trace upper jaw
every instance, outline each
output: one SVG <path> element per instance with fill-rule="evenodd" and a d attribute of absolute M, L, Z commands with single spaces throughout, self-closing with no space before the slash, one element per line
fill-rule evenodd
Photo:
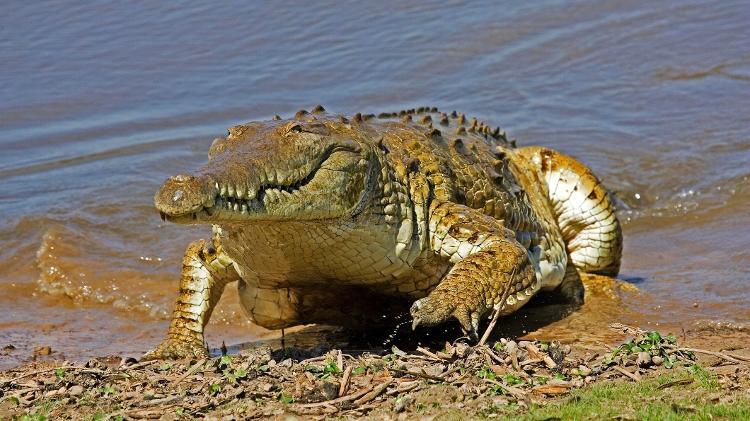
<path fill-rule="evenodd" d="M 155 203 L 163 219 L 178 223 L 214 223 L 256 220 L 277 220 L 293 218 L 317 219 L 333 217 L 332 212 L 309 212 L 312 204 L 326 200 L 319 195 L 328 193 L 325 179 L 315 179 L 322 166 L 332 170 L 330 162 L 341 162 L 340 155 L 334 155 L 339 151 L 355 154 L 354 161 L 362 157 L 360 146 L 355 141 L 348 139 L 341 141 L 313 144 L 311 148 L 296 150 L 291 156 L 274 154 L 269 150 L 249 156 L 243 154 L 225 153 L 210 159 L 208 165 L 201 170 L 201 176 L 175 176 L 166 181 L 155 197 Z M 186 198 L 175 199 L 175 195 L 181 187 Z M 339 160 L 329 161 L 332 155 L 339 156 Z M 313 159 L 303 159 L 304 156 L 313 156 Z"/>
<path fill-rule="evenodd" d="M 212 223 L 224 221 L 230 222 L 235 221 L 271 219 L 278 219 L 267 213 L 267 208 L 286 200 L 292 200 L 300 194 L 300 190 L 304 184 L 305 178 L 290 185 L 275 185 L 264 183 L 258 188 L 245 189 L 238 188 L 236 184 L 215 182 L 213 198 L 203 206 L 195 207 L 186 212 L 178 213 L 168 213 L 160 209 L 162 219 L 177 223 Z"/>
<path fill-rule="evenodd" d="M 325 153 L 320 159 L 289 171 L 278 171 L 274 169 L 254 171 L 255 176 L 244 176 L 242 181 L 234 181 L 229 177 L 205 175 L 212 183 L 210 191 L 205 191 L 204 201 L 199 205 L 195 205 L 188 208 L 182 207 L 179 212 L 174 212 L 170 206 L 165 206 L 162 190 L 165 190 L 172 179 L 168 180 L 157 195 L 156 205 L 160 212 L 162 219 L 177 223 L 212 223 L 257 220 L 278 220 L 284 217 L 269 212 L 269 208 L 273 208 L 285 203 L 300 202 L 304 201 L 304 187 L 312 181 L 321 165 L 330 153 Z M 264 178 L 258 177 L 259 172 Z"/>

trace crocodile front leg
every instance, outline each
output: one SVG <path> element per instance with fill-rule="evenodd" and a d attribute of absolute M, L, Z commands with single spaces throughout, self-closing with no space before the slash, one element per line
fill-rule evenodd
<path fill-rule="evenodd" d="M 143 360 L 162 359 L 176 359 L 198 357 L 206 357 L 208 353 L 204 343 L 204 329 L 216 304 L 219 300 L 227 283 L 239 280 L 239 276 L 232 265 L 232 261 L 221 250 L 218 240 L 210 242 L 200 240 L 191 243 L 184 254 L 179 296 L 176 302 L 167 336 L 159 346 L 143 355 Z"/>
<path fill-rule="evenodd" d="M 411 307 L 414 328 L 420 325 L 434 325 L 442 323 L 453 317 L 457 319 L 466 333 L 476 339 L 480 318 L 492 308 L 497 308 L 502 314 L 514 311 L 539 289 L 540 284 L 537 280 L 526 249 L 515 238 L 514 233 L 503 226 L 501 222 L 469 207 L 452 203 L 440 203 L 431 210 L 429 220 L 431 245 L 434 251 L 449 259 L 454 265 L 447 275 L 428 296 L 418 300 Z"/>

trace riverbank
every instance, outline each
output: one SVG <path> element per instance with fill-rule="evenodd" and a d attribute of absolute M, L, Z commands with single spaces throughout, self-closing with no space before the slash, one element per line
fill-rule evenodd
<path fill-rule="evenodd" d="M 81 364 L 64 361 L 37 362 L 0 373 L 0 419 L 186 419 L 206 417 L 226 419 L 298 417 L 304 419 L 346 418 L 405 419 L 420 417 L 451 419 L 522 416 L 528 419 L 574 418 L 629 419 L 737 419 L 750 417 L 750 336 L 747 332 L 721 331 L 684 332 L 679 338 L 615 324 L 609 327 L 627 339 L 619 346 L 571 346 L 555 342 L 499 340 L 475 347 L 461 340 L 431 349 L 419 347 L 409 352 L 394 348 L 379 354 L 360 350 L 312 349 L 260 347 L 225 356 L 197 361 L 144 362 L 116 357 L 97 358 Z"/>

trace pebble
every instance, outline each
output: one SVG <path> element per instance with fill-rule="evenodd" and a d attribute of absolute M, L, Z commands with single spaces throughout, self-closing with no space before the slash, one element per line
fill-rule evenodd
<path fill-rule="evenodd" d="M 580 365 L 578 368 L 580 374 L 585 377 L 589 376 L 592 372 L 592 370 L 588 367 L 584 365 Z"/>
<path fill-rule="evenodd" d="M 636 363 L 639 367 L 647 367 L 651 362 L 652 361 L 651 356 L 648 352 L 639 352 L 637 356 Z"/>
<path fill-rule="evenodd" d="M 401 412 L 405 410 L 412 403 L 413 399 L 410 395 L 406 395 L 398 398 L 395 401 L 393 410 L 395 411 L 393 412 Z"/>
<path fill-rule="evenodd" d="M 663 364 L 664 360 L 664 358 L 660 356 L 653 356 L 651 359 L 654 365 L 659 366 Z"/>
<path fill-rule="evenodd" d="M 82 394 L 84 390 L 84 389 L 82 386 L 78 385 L 73 385 L 68 391 L 68 393 L 72 396 L 77 396 Z"/>

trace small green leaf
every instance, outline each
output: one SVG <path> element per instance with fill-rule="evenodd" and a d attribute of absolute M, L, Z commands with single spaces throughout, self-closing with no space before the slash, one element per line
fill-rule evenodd
<path fill-rule="evenodd" d="M 294 398 L 292 396 L 284 394 L 285 393 L 280 393 L 279 398 L 279 402 L 283 404 L 290 404 L 294 402 Z"/>
<path fill-rule="evenodd" d="M 117 392 L 116 391 L 111 385 L 107 385 L 100 388 L 99 389 L 100 393 L 101 393 L 106 397 Z"/>
<path fill-rule="evenodd" d="M 232 360 L 230 356 L 228 355 L 224 355 L 220 358 L 219 365 L 221 367 L 227 367 L 231 366 Z"/>
<path fill-rule="evenodd" d="M 65 373 L 65 369 L 61 367 L 54 369 L 54 372 L 57 378 L 61 378 L 64 377 Z"/>
<path fill-rule="evenodd" d="M 517 385 L 525 383 L 523 380 L 511 374 L 507 374 L 504 378 L 505 382 L 510 385 Z"/>
<path fill-rule="evenodd" d="M 311 364 L 309 364 L 305 366 L 305 371 L 306 371 L 313 373 L 318 373 L 322 372 L 322 369 L 318 366 Z"/>
<path fill-rule="evenodd" d="M 496 375 L 494 371 L 492 371 L 489 367 L 485 366 L 478 370 L 475 373 L 478 378 L 485 379 L 494 380 L 496 379 Z"/>
<path fill-rule="evenodd" d="M 337 365 L 334 361 L 327 361 L 327 364 L 324 366 L 323 371 L 324 373 L 333 374 L 337 374 L 341 372 L 341 371 Z"/>
<path fill-rule="evenodd" d="M 212 394 L 218 394 L 222 389 L 221 385 L 217 383 L 214 383 L 209 386 L 209 392 Z"/>
<path fill-rule="evenodd" d="M 352 372 L 354 375 L 358 375 L 366 373 L 367 369 L 364 367 L 360 366 L 353 369 Z"/>
<path fill-rule="evenodd" d="M 159 366 L 159 370 L 162 371 L 166 371 L 170 369 L 171 369 L 172 365 L 169 363 L 163 363 L 163 364 Z"/>

